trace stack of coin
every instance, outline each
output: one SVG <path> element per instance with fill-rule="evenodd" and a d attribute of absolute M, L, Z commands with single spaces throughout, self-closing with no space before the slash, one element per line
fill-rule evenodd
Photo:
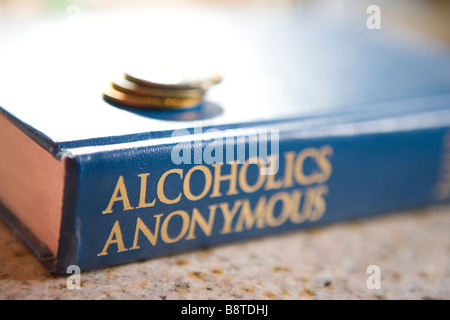
<path fill-rule="evenodd" d="M 111 82 L 104 93 L 105 99 L 128 107 L 154 109 L 188 109 L 200 106 L 204 96 L 208 89 L 221 81 L 221 75 L 214 73 L 210 73 L 188 72 L 169 68 L 156 64 L 147 64 L 143 67 L 125 72 L 122 77 Z"/>

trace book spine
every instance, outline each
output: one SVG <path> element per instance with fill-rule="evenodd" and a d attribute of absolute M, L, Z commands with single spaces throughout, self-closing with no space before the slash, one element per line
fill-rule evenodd
<path fill-rule="evenodd" d="M 445 126 L 383 130 L 358 130 L 352 125 L 356 132 L 344 132 L 331 134 L 296 131 L 280 131 L 277 137 L 277 145 L 271 144 L 272 160 L 277 158 L 276 165 L 270 171 L 265 157 L 251 157 L 251 139 L 238 140 L 211 139 L 192 142 L 159 142 L 145 146 L 81 152 L 74 155 L 70 165 L 76 172 L 76 189 L 71 200 L 73 213 L 63 217 L 64 236 L 60 242 L 59 271 L 65 272 L 66 264 L 76 264 L 83 270 L 93 269 L 251 238 L 346 220 L 367 217 L 386 212 L 441 202 L 450 190 L 445 179 L 447 132 L 449 128 Z M 233 149 L 236 154 L 241 145 L 247 151 L 241 161 L 225 161 L 208 164 L 205 159 L 227 154 Z M 64 258 L 66 246 L 71 256 Z M 204 157 L 199 162 L 199 154 Z"/>

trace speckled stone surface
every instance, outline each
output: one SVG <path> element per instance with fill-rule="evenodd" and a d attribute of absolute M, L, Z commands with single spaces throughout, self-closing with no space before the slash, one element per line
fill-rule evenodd
<path fill-rule="evenodd" d="M 181 254 L 99 270 L 81 273 L 81 288 L 70 290 L 67 286 L 67 276 L 51 276 L 38 260 L 6 226 L 2 221 L 0 225 L 0 299 L 291 299 L 450 299 L 450 206 L 441 206 L 407 212 L 391 214 L 365 220 L 348 222 L 276 236 Z M 371 265 L 379 265 L 381 273 L 381 289 L 368 289 L 367 284 L 367 267 Z"/>

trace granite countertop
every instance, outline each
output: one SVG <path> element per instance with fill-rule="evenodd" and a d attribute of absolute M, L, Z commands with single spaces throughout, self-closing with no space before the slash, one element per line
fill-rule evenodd
<path fill-rule="evenodd" d="M 51 276 L 44 266 L 4 223 L 0 221 L 0 299 L 239 299 L 450 299 L 450 206 L 420 208 L 410 212 L 393 213 L 369 219 L 340 223 L 319 228 L 305 230 L 207 249 L 109 268 L 81 273 L 81 288 L 70 290 L 67 286 L 68 276 Z M 367 268 L 372 265 L 379 266 L 381 289 L 368 289 L 367 278 L 375 274 L 367 273 Z"/>

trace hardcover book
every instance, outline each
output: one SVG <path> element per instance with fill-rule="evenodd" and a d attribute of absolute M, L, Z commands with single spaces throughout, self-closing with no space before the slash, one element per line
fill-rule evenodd
<path fill-rule="evenodd" d="M 4 26 L 0 48 L 0 197 L 2 218 L 54 273 L 65 273 L 69 265 L 77 265 L 84 271 L 247 239 L 446 201 L 450 194 L 449 156 L 450 152 L 450 52 L 448 48 L 425 42 L 396 37 L 391 30 L 368 30 L 365 25 L 336 24 L 321 29 L 294 13 L 264 15 L 243 13 L 227 14 L 159 12 L 146 14 L 80 18 L 30 23 L 30 27 Z M 158 110 L 127 107 L 104 99 L 103 91 L 116 73 L 125 70 L 127 64 L 151 58 L 177 59 L 218 66 L 224 79 L 207 92 L 200 106 L 189 110 Z"/>

